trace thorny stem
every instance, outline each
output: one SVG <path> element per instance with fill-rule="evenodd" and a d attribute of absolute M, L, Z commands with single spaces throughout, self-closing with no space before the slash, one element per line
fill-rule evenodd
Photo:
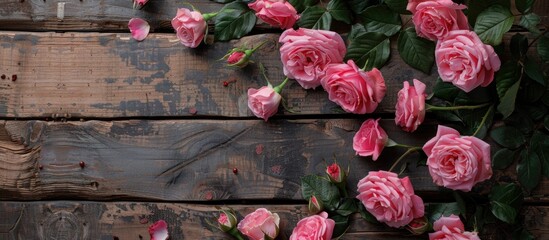
<path fill-rule="evenodd" d="M 468 106 L 457 106 L 447 107 L 435 106 L 427 104 L 426 103 L 427 108 L 426 109 L 427 111 L 432 110 L 430 111 L 435 111 L 440 110 L 438 111 L 451 110 L 455 110 L 472 109 L 476 109 L 485 107 L 490 105 L 492 103 L 486 103 L 484 104 Z"/>
<path fill-rule="evenodd" d="M 408 155 L 414 152 L 421 150 L 421 147 L 411 147 L 395 161 L 388 171 L 391 172 L 399 163 L 401 161 Z"/>

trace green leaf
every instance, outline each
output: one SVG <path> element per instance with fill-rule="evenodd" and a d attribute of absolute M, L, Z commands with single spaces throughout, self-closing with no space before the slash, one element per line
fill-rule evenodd
<path fill-rule="evenodd" d="M 382 2 L 379 0 L 346 0 L 348 3 L 352 11 L 357 15 L 361 13 L 367 8 L 371 6 L 380 4 Z"/>
<path fill-rule="evenodd" d="M 337 208 L 336 213 L 343 216 L 348 216 L 354 213 L 358 212 L 358 208 L 357 199 L 355 198 L 344 198 L 346 199 L 342 199 Z"/>
<path fill-rule="evenodd" d="M 538 121 L 542 120 L 545 115 L 546 117 L 547 111 L 547 107 L 541 104 L 537 104 L 539 105 L 524 105 L 520 107 L 524 109 L 528 114 L 534 121 Z"/>
<path fill-rule="evenodd" d="M 513 112 L 515 108 L 515 104 L 516 96 L 518 92 L 520 85 L 520 81 L 518 81 L 511 86 L 502 98 L 500 98 L 500 103 L 497 108 L 498 110 L 504 117 L 505 118 L 511 115 Z"/>
<path fill-rule="evenodd" d="M 512 236 L 512 240 L 535 240 L 535 237 L 527 230 L 523 228 L 521 228 L 514 231 Z"/>
<path fill-rule="evenodd" d="M 543 36 L 541 37 L 540 37 L 537 43 L 537 51 L 541 59 L 546 62 L 549 62 L 549 37 Z"/>
<path fill-rule="evenodd" d="M 533 80 L 528 76 L 527 75 L 523 75 L 523 79 L 521 81 L 521 85 L 518 97 L 519 97 L 519 102 L 530 103 L 534 103 L 536 102 L 544 95 L 545 91 L 545 86 Z M 523 106 L 518 106 L 515 108 L 519 108 Z"/>
<path fill-rule="evenodd" d="M 517 166 L 517 173 L 519 182 L 528 190 L 530 191 L 538 185 L 541 178 L 541 163 L 537 153 L 529 151 L 525 149 L 521 153 L 521 160 Z"/>
<path fill-rule="evenodd" d="M 363 67 L 366 63 L 367 60 L 368 62 L 365 69 L 369 70 L 375 67 L 377 68 L 381 68 L 389 58 L 390 54 L 390 41 L 388 37 L 383 34 L 374 32 L 368 32 L 358 36 L 347 48 L 347 53 L 345 57 L 346 60 L 350 59 L 354 60 L 359 67 Z"/>
<path fill-rule="evenodd" d="M 544 125 L 547 131 L 548 130 L 549 132 L 549 115 L 547 116 L 545 116 L 544 121 Z"/>
<path fill-rule="evenodd" d="M 319 6 L 313 6 L 309 7 L 303 11 L 300 18 L 297 23 L 300 27 L 312 29 L 329 30 L 331 25 L 332 17 L 329 12 L 325 9 Z"/>
<path fill-rule="evenodd" d="M 407 64 L 425 73 L 429 74 L 431 70 L 435 60 L 434 52 L 435 50 L 435 43 L 423 38 L 417 36 L 416 32 L 414 28 L 408 28 L 399 34 L 398 43 L 398 50 L 401 57 Z M 437 94 L 435 90 L 435 95 Z"/>
<path fill-rule="evenodd" d="M 488 106 L 486 107 L 477 109 L 469 110 L 458 110 L 459 115 L 465 125 L 465 129 L 463 130 L 463 134 L 471 135 L 475 134 L 476 137 L 483 139 L 486 135 L 492 124 L 495 112 L 493 107 Z M 483 123 L 483 118 L 486 118 Z"/>
<path fill-rule="evenodd" d="M 527 75 L 533 80 L 546 87 L 546 83 L 544 78 L 543 73 L 539 65 L 534 61 L 528 58 L 524 60 L 524 70 Z"/>
<path fill-rule="evenodd" d="M 248 8 L 247 4 L 240 2 L 233 2 L 224 6 L 220 12 L 215 19 L 215 29 L 214 36 L 216 41 L 226 41 L 239 38 L 247 34 L 252 30 L 255 25 L 257 19 L 253 11 Z"/>
<path fill-rule="evenodd" d="M 496 201 L 501 203 L 506 204 L 518 210 L 521 206 L 524 198 L 522 189 L 518 185 L 513 183 L 508 183 L 510 184 L 506 184 L 493 186 L 489 196 L 490 201 Z"/>
<path fill-rule="evenodd" d="M 308 175 L 301 178 L 302 195 L 304 199 L 309 199 L 313 195 L 317 197 L 317 199 L 321 200 L 325 207 L 329 210 L 333 210 L 338 202 L 340 198 L 339 189 L 327 179 L 320 177 L 316 175 Z"/>
<path fill-rule="evenodd" d="M 494 5 L 489 7 L 480 13 L 476 20 L 474 30 L 483 42 L 494 46 L 499 45 L 502 41 L 503 36 L 512 26 L 514 19 L 514 17 L 510 10 L 500 5 Z"/>
<path fill-rule="evenodd" d="M 514 35 L 513 36 L 510 43 L 510 50 L 512 55 L 515 60 L 518 60 L 525 56 L 528 49 L 528 40 L 526 36 L 519 33 L 518 33 Z"/>
<path fill-rule="evenodd" d="M 348 24 L 351 24 L 353 19 L 352 18 L 352 12 L 347 4 L 348 3 L 343 0 L 331 0 L 328 4 L 327 9 L 333 18 L 339 21 L 341 21 Z"/>
<path fill-rule="evenodd" d="M 430 213 L 429 218 L 429 222 L 433 222 L 437 220 L 442 216 L 448 216 L 452 214 L 456 215 L 460 215 L 462 213 L 459 205 L 456 201 L 451 203 L 437 203 L 429 204 L 427 207 L 426 212 Z"/>
<path fill-rule="evenodd" d="M 492 159 L 492 166 L 494 169 L 498 169 L 502 170 L 507 168 L 513 161 L 515 157 L 516 151 L 515 151 L 505 148 L 498 150 L 493 156 Z"/>
<path fill-rule="evenodd" d="M 500 202 L 494 201 L 492 201 L 490 206 L 491 210 L 495 217 L 496 217 L 501 220 L 510 224 L 514 224 L 517 214 L 517 210 L 510 206 L 506 204 Z"/>
<path fill-rule="evenodd" d="M 360 214 L 363 219 L 371 223 L 375 224 L 379 224 L 379 223 L 375 217 L 369 212 L 366 209 L 362 203 L 359 203 L 358 205 L 358 209 Z"/>
<path fill-rule="evenodd" d="M 481 1 L 477 0 L 468 0 L 466 4 L 468 8 L 466 9 L 465 10 L 469 21 L 468 22 L 472 24 L 476 22 L 476 18 L 482 11 L 491 6 L 498 4 L 507 8 L 511 7 L 510 6 L 510 1 L 508 0 L 485 0 Z"/>
<path fill-rule="evenodd" d="M 384 0 L 385 4 L 392 10 L 400 14 L 410 14 L 412 13 L 406 10 L 406 9 L 408 2 L 408 0 Z"/>
<path fill-rule="evenodd" d="M 400 31 L 402 23 L 399 14 L 392 11 L 385 5 L 377 5 L 379 6 L 368 7 L 360 16 L 363 24 L 368 32 L 377 32 L 382 33 L 388 36 L 392 36 Z"/>
<path fill-rule="evenodd" d="M 530 145 L 532 149 L 538 156 L 540 160 L 541 164 L 542 174 L 547 177 L 549 177 L 549 135 L 543 133 L 539 131 L 535 131 L 530 141 Z M 545 117 L 545 125 L 546 129 L 549 129 L 549 115 Z"/>
<path fill-rule="evenodd" d="M 349 217 L 347 216 L 336 215 L 332 215 L 328 217 L 332 219 L 335 221 L 335 226 L 333 230 L 332 238 L 334 238 L 336 239 L 342 235 L 346 232 L 349 226 Z"/>
<path fill-rule="evenodd" d="M 525 138 L 524 136 L 517 128 L 509 126 L 502 126 L 504 127 L 499 127 L 492 130 L 490 133 L 491 138 L 499 144 L 503 146 L 511 149 L 515 149 L 520 147 L 521 146 L 525 143 Z"/>
<path fill-rule="evenodd" d="M 358 36 L 367 32 L 363 25 L 359 23 L 352 25 L 351 30 L 347 37 L 347 40 L 349 43 L 354 41 Z"/>
<path fill-rule="evenodd" d="M 450 101 L 454 100 L 456 97 L 461 91 L 461 90 L 452 84 L 448 82 L 444 82 L 439 78 L 437 78 L 433 91 L 435 97 Z"/>
<path fill-rule="evenodd" d="M 495 75 L 496 87 L 500 102 L 497 108 L 499 112 L 503 114 L 505 118 L 509 117 L 515 109 L 515 102 L 518 91 L 520 86 L 519 75 L 520 70 L 516 61 L 510 61 L 503 64 L 500 69 Z"/>
<path fill-rule="evenodd" d="M 504 120 L 505 125 L 514 127 L 520 130 L 523 134 L 528 135 L 533 131 L 534 127 L 534 123 L 533 121 L 527 113 L 520 108 L 517 108 L 509 117 Z"/>
<path fill-rule="evenodd" d="M 466 204 L 464 200 L 461 196 L 459 192 L 457 191 L 453 191 L 453 193 L 454 199 L 455 199 L 458 206 L 460 212 L 462 213 L 466 213 Z"/>
<path fill-rule="evenodd" d="M 526 13 L 530 11 L 535 1 L 536 0 L 515 0 L 515 4 L 518 10 L 522 13 Z"/>
<path fill-rule="evenodd" d="M 530 32 L 534 33 L 538 33 L 540 32 L 537 26 L 540 22 L 541 20 L 539 16 L 537 14 L 533 13 L 531 13 L 521 16 L 519 23 L 519 25 L 529 30 Z"/>
<path fill-rule="evenodd" d="M 315 5 L 320 1 L 318 0 L 288 0 L 293 7 L 300 13 L 304 11 L 307 7 Z"/>

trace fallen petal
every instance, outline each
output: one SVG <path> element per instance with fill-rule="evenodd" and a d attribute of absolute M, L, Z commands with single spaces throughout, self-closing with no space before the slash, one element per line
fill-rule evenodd
<path fill-rule="evenodd" d="M 169 236 L 167 227 L 168 227 L 166 222 L 164 220 L 160 220 L 156 222 L 153 225 L 149 226 L 149 232 L 151 240 L 164 240 L 168 239 Z"/>
<path fill-rule="evenodd" d="M 150 26 L 147 21 L 144 20 L 140 18 L 133 18 L 129 20 L 128 26 L 133 38 L 138 41 L 140 41 L 144 40 L 147 36 L 149 32 L 150 28 Z"/>

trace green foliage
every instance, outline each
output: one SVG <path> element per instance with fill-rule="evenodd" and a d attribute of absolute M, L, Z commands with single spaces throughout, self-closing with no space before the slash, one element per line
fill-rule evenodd
<path fill-rule="evenodd" d="M 362 34 L 366 33 L 367 32 L 363 25 L 359 23 L 352 25 L 351 30 L 348 35 L 347 37 L 347 41 L 349 42 L 353 42 L 356 38 Z"/>
<path fill-rule="evenodd" d="M 474 30 L 483 42 L 494 46 L 499 45 L 502 41 L 503 36 L 512 26 L 514 19 L 514 17 L 510 10 L 500 5 L 494 5 L 487 8 L 478 15 L 474 28 Z"/>
<path fill-rule="evenodd" d="M 300 13 L 304 11 L 307 7 L 316 5 L 319 1 L 320 0 L 288 0 L 289 3 Z"/>
<path fill-rule="evenodd" d="M 539 158 L 536 152 L 530 151 L 524 148 L 521 153 L 521 160 L 517 166 L 517 171 L 518 179 L 522 186 L 526 188 L 529 192 L 538 185 L 541 178 L 541 163 Z"/>
<path fill-rule="evenodd" d="M 541 59 L 546 62 L 549 62 L 549 37 L 545 36 L 541 36 L 537 44 L 537 51 Z"/>
<path fill-rule="evenodd" d="M 309 175 L 301 178 L 302 195 L 304 199 L 309 199 L 313 194 L 317 199 L 321 201 L 326 208 L 331 211 L 335 210 L 337 202 L 338 204 L 340 197 L 338 188 L 327 179 L 314 175 Z"/>
<path fill-rule="evenodd" d="M 414 28 L 408 28 L 399 34 L 398 43 L 398 50 L 400 55 L 405 62 L 409 65 L 425 73 L 429 74 L 431 70 L 435 60 L 434 52 L 435 48 L 435 44 L 431 41 L 417 36 L 416 32 Z M 435 89 L 435 93 L 437 92 Z"/>
<path fill-rule="evenodd" d="M 372 32 L 366 32 L 368 33 L 361 34 L 357 37 L 351 42 L 347 49 L 347 53 L 345 57 L 346 60 L 350 59 L 354 60 L 357 65 L 361 67 L 366 65 L 366 70 L 369 70 L 375 67 L 377 68 L 381 68 L 389 58 L 390 54 L 390 42 L 389 38 L 385 35 L 380 33 Z"/>
<path fill-rule="evenodd" d="M 487 8 L 489 7 L 497 4 L 502 6 L 506 8 L 510 8 L 510 1 L 508 0 L 485 0 L 481 1 L 477 0 L 467 0 L 466 6 L 467 5 L 466 13 L 470 24 L 474 24 L 478 15 Z"/>
<path fill-rule="evenodd" d="M 327 8 L 328 12 L 330 13 L 333 18 L 339 21 L 341 21 L 348 24 L 351 24 L 353 19 L 352 11 L 350 9 L 346 1 L 342 0 L 332 0 L 328 3 Z"/>
<path fill-rule="evenodd" d="M 495 217 L 503 221 L 511 224 L 515 222 L 518 211 L 522 205 L 523 199 L 523 194 L 521 189 L 518 185 L 510 183 L 512 184 L 501 185 L 493 186 L 489 196 L 490 202 L 490 208 Z"/>
<path fill-rule="evenodd" d="M 349 226 L 349 216 L 335 215 L 329 217 L 335 221 L 335 226 L 334 228 L 332 237 L 337 239 L 339 237 L 344 234 L 347 230 Z"/>
<path fill-rule="evenodd" d="M 360 214 L 363 219 L 371 223 L 375 224 L 379 224 L 379 223 L 375 217 L 372 214 L 367 211 L 363 204 L 359 204 L 358 209 Z"/>
<path fill-rule="evenodd" d="M 255 25 L 257 19 L 254 12 L 248 8 L 247 4 L 240 2 L 233 2 L 225 5 L 215 19 L 215 31 L 214 36 L 216 41 L 226 41 L 237 38 L 240 38 L 247 34 L 252 30 Z"/>
<path fill-rule="evenodd" d="M 517 128 L 509 126 L 502 126 L 504 127 L 500 127 L 493 129 L 490 133 L 490 137 L 499 144 L 510 149 L 516 149 L 523 145 L 526 141 L 524 136 Z"/>
<path fill-rule="evenodd" d="M 540 66 L 534 61 L 528 58 L 526 58 L 524 62 L 524 70 L 527 76 L 529 77 L 543 86 L 546 86 L 546 81 L 545 81 L 543 73 Z"/>
<path fill-rule="evenodd" d="M 515 109 L 515 102 L 518 91 L 520 86 L 518 62 L 511 61 L 503 64 L 500 69 L 495 75 L 496 87 L 500 102 L 497 108 L 500 113 L 502 113 L 505 118 L 509 117 Z"/>
<path fill-rule="evenodd" d="M 504 148 L 499 150 L 492 156 L 492 166 L 494 169 L 498 169 L 502 170 L 507 168 L 512 163 L 515 158 L 517 152 L 506 148 Z"/>
<path fill-rule="evenodd" d="M 400 14 L 410 14 L 412 13 L 406 10 L 406 9 L 408 2 L 408 0 L 384 0 L 385 4 L 392 10 Z"/>
<path fill-rule="evenodd" d="M 519 23 L 519 25 L 527 29 L 531 32 L 534 33 L 539 33 L 537 26 L 540 22 L 541 21 L 540 17 L 536 14 L 534 13 L 531 13 L 521 16 Z"/>
<path fill-rule="evenodd" d="M 332 19 L 332 15 L 325 9 L 319 6 L 314 6 L 306 8 L 301 15 L 300 19 L 298 20 L 297 25 L 304 28 L 315 29 L 325 30 L 329 30 L 331 25 Z"/>
<path fill-rule="evenodd" d="M 518 10 L 522 13 L 527 13 L 532 10 L 531 9 L 535 1 L 536 0 L 515 0 L 515 4 Z"/>
<path fill-rule="evenodd" d="M 360 17 L 365 28 L 369 32 L 375 32 L 382 33 L 388 36 L 394 35 L 400 31 L 402 22 L 399 14 L 394 12 L 385 5 L 379 5 L 377 6 L 369 7 L 362 13 L 361 13 Z"/>
<path fill-rule="evenodd" d="M 526 54 L 528 49 L 528 40 L 526 36 L 522 34 L 518 33 L 517 33 L 511 38 L 510 45 L 510 50 L 513 57 L 516 61 L 523 58 Z"/>
<path fill-rule="evenodd" d="M 462 214 L 460 206 L 457 202 L 453 202 L 449 203 L 433 203 L 426 206 L 426 212 L 430 214 L 428 218 L 430 222 L 433 222 L 437 220 L 442 216 L 446 217 L 452 215 L 450 214 L 458 215 Z"/>

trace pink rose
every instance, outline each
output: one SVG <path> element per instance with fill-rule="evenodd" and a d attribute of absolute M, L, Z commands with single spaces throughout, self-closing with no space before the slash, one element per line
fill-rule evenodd
<path fill-rule="evenodd" d="M 408 224 L 414 219 L 424 216 L 424 207 L 422 199 L 414 193 L 414 190 L 408 177 L 400 179 L 396 173 L 384 171 L 371 171 L 367 176 L 359 181 L 358 186 L 358 193 L 357 198 L 362 202 L 368 212 L 375 216 L 378 221 L 386 223 L 389 226 L 397 228 Z"/>
<path fill-rule="evenodd" d="M 326 172 L 331 182 L 336 183 L 340 183 L 344 181 L 346 177 L 346 176 L 345 172 L 341 170 L 340 166 L 336 163 L 333 163 L 333 164 L 327 167 Z"/>
<path fill-rule="evenodd" d="M 357 155 L 364 156 L 372 156 L 373 161 L 376 161 L 383 149 L 388 140 L 388 136 L 378 123 L 379 119 L 376 120 L 372 119 L 367 119 L 361 126 L 353 138 L 353 148 L 356 152 Z"/>
<path fill-rule="evenodd" d="M 455 30 L 450 32 L 444 39 L 438 41 L 435 52 L 435 56 L 439 74 L 441 79 L 445 82 L 451 82 L 457 87 L 466 92 L 469 92 L 479 86 L 487 87 L 493 80 L 494 76 L 494 72 L 499 70 L 501 63 L 492 46 L 483 44 L 475 32 L 464 30 Z"/>
<path fill-rule="evenodd" d="M 435 0 L 408 0 L 407 8 L 405 8 L 413 14 L 417 11 L 416 10 L 417 5 L 423 2 L 433 1 L 437 1 Z"/>
<path fill-rule="evenodd" d="M 320 81 L 323 87 L 328 93 L 329 99 L 339 105 L 347 112 L 358 114 L 372 113 L 385 96 L 386 90 L 385 81 L 380 71 L 376 68 L 366 72 L 358 68 L 352 59 L 345 64 L 332 64 L 327 67 L 325 76 Z"/>
<path fill-rule="evenodd" d="M 227 60 L 227 63 L 232 65 L 237 63 L 245 57 L 247 55 L 244 52 L 240 51 L 236 51 L 229 55 L 229 56 Z"/>
<path fill-rule="evenodd" d="M 150 239 L 153 240 L 165 240 L 169 238 L 168 229 L 167 230 L 168 226 L 167 224 L 164 220 L 160 220 L 152 224 L 148 230 L 150 235 Z"/>
<path fill-rule="evenodd" d="M 282 29 L 287 29 L 292 28 L 295 23 L 299 18 L 296 9 L 288 2 L 284 0 L 257 0 L 254 2 L 247 5 L 256 12 L 256 16 L 265 22 L 274 27 L 279 27 Z"/>
<path fill-rule="evenodd" d="M 140 18 L 131 18 L 128 24 L 128 27 L 130 31 L 132 36 L 135 40 L 140 41 L 144 40 L 147 36 L 149 32 L 150 28 L 150 25 L 144 20 Z"/>
<path fill-rule="evenodd" d="M 466 6 L 454 3 L 452 0 L 439 0 L 437 1 L 426 1 L 418 4 L 413 15 L 413 20 L 417 34 L 422 37 L 435 41 L 442 38 L 446 37 L 449 31 L 456 30 L 467 30 L 469 29 L 467 17 L 465 15 L 461 10 L 466 8 Z"/>
<path fill-rule="evenodd" d="M 296 227 L 294 228 L 290 237 L 290 240 L 329 240 L 332 238 L 333 230 L 335 226 L 335 221 L 326 217 L 329 215 L 325 212 L 322 212 L 317 215 L 315 215 L 304 218 L 298 222 Z"/>
<path fill-rule="evenodd" d="M 425 144 L 422 148 L 428 157 L 427 163 L 430 174 L 437 185 L 456 190 L 470 191 L 476 183 L 489 179 L 492 175 L 490 152 L 490 145 L 483 141 L 473 136 L 460 136 L 459 132 L 451 128 L 439 125 L 436 136 Z"/>
<path fill-rule="evenodd" d="M 272 87 L 268 86 L 264 86 L 259 89 L 260 90 L 252 88 L 248 89 L 248 106 L 255 116 L 262 118 L 266 121 L 272 116 L 276 114 L 278 110 L 279 105 L 282 98 L 280 94 L 275 91 Z"/>
<path fill-rule="evenodd" d="M 344 42 L 340 35 L 332 31 L 316 30 L 300 28 L 299 30 L 289 29 L 283 32 L 278 41 L 283 44 L 280 48 L 280 51 L 284 74 L 290 78 L 294 79 L 305 89 L 315 88 L 320 85 L 320 81 L 328 65 L 332 63 L 341 63 L 346 53 L 346 47 Z"/>
<path fill-rule="evenodd" d="M 411 132 L 415 131 L 420 124 L 424 121 L 425 115 L 425 98 L 426 96 L 425 91 L 426 85 L 416 79 L 413 79 L 414 86 L 410 87 L 409 83 L 407 81 L 403 82 L 404 86 L 398 93 L 398 98 L 396 106 L 395 119 L 396 125 L 400 126 L 404 131 Z"/>
<path fill-rule="evenodd" d="M 134 9 L 137 8 L 141 8 L 150 0 L 134 0 Z"/>
<path fill-rule="evenodd" d="M 448 217 L 441 216 L 441 218 L 434 222 L 433 227 L 435 231 L 434 233 L 429 233 L 429 239 L 432 240 L 453 240 L 451 239 L 460 240 L 480 240 L 476 232 L 464 232 L 464 225 L 461 221 L 459 217 L 452 214 Z"/>
<path fill-rule="evenodd" d="M 177 37 L 184 46 L 192 48 L 196 48 L 200 44 L 204 37 L 207 26 L 207 24 L 203 17 L 201 13 L 196 11 L 191 11 L 185 8 L 178 8 L 176 16 L 172 19 L 171 23 L 177 34 Z"/>
<path fill-rule="evenodd" d="M 278 235 L 280 219 L 277 213 L 273 213 L 264 208 L 258 208 L 257 210 L 249 214 L 238 224 L 237 228 L 241 233 L 245 235 L 251 240 L 263 240 L 267 235 L 270 239 L 274 239 Z"/>
<path fill-rule="evenodd" d="M 237 220 L 233 213 L 223 210 L 220 214 L 217 220 L 219 225 L 219 228 L 224 232 L 229 232 L 235 228 L 237 224 Z"/>

